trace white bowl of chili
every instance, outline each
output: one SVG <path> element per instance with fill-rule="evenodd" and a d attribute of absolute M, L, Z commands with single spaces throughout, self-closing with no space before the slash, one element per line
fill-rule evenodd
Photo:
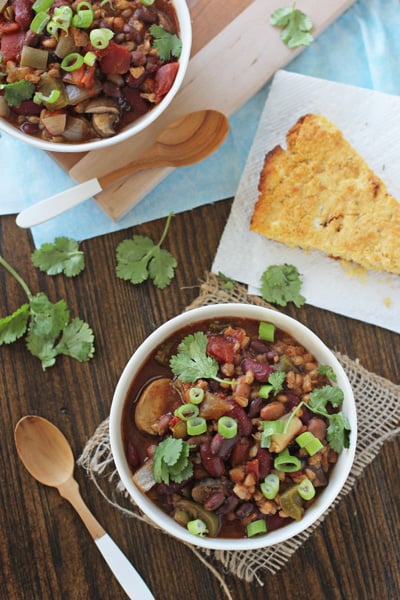
<path fill-rule="evenodd" d="M 112 453 L 121 481 L 136 504 L 151 520 L 169 534 L 196 546 L 224 550 L 241 550 L 265 547 L 286 541 L 314 524 L 333 505 L 349 474 L 354 458 L 357 434 L 357 420 L 353 393 L 345 372 L 335 356 L 317 336 L 301 323 L 277 311 L 246 304 L 220 304 L 190 310 L 161 325 L 140 345 L 128 362 L 115 389 L 110 415 L 110 436 Z"/>
<path fill-rule="evenodd" d="M 103 148 L 125 140 L 144 130 L 166 110 L 181 86 L 189 62 L 192 37 L 190 14 L 185 0 L 140 0 L 105 2 L 98 0 L 82 1 L 73 6 L 49 0 L 26 1 L 26 8 L 15 17 L 10 13 L 5 26 L 0 29 L 0 101 L 0 130 L 22 141 L 46 151 L 61 152 L 83 152 Z"/>

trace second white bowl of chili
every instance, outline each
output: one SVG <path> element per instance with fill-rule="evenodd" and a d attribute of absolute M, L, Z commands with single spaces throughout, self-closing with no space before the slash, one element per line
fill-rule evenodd
<path fill-rule="evenodd" d="M 190 58 L 192 35 L 190 14 L 185 0 L 85 0 L 74 3 L 45 0 L 21 0 L 18 13 L 7 11 L 3 16 L 4 23 L 0 30 L 0 129 L 18 139 L 46 151 L 63 152 L 82 152 L 103 148 L 125 140 L 144 130 L 165 111 L 181 87 Z"/>

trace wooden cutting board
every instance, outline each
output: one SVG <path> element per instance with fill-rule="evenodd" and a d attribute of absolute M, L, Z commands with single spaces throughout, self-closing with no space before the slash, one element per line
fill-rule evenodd
<path fill-rule="evenodd" d="M 166 111 L 148 128 L 133 138 L 105 149 L 82 153 L 49 153 L 77 183 L 95 177 L 99 177 L 133 160 L 154 143 L 161 130 L 174 119 L 192 111 L 207 108 L 217 109 L 230 116 L 257 92 L 277 70 L 289 63 L 303 48 L 290 50 L 281 42 L 278 29 L 269 25 L 269 17 L 275 9 L 291 5 L 291 0 L 207 0 L 187 0 L 192 19 L 193 39 L 191 60 L 181 89 Z M 103 210 L 114 220 L 119 220 L 163 179 L 171 172 L 172 168 L 159 168 L 141 172 L 107 188 L 95 198 Z M 313 35 L 317 36 L 356 0 L 298 0 L 296 6 L 312 18 L 314 25 Z"/>

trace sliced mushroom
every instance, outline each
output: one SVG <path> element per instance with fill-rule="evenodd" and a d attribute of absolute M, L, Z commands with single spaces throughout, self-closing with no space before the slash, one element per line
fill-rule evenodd
<path fill-rule="evenodd" d="M 93 131 L 85 118 L 68 116 L 67 123 L 64 131 L 62 135 L 67 140 L 71 142 L 77 142 L 82 141 L 88 138 L 93 136 Z"/>
<path fill-rule="evenodd" d="M 110 113 L 103 113 L 101 114 L 98 113 L 94 114 L 93 113 L 92 122 L 93 127 L 98 134 L 103 138 L 110 137 L 116 134 L 115 126 L 119 119 L 117 115 Z"/>
<path fill-rule="evenodd" d="M 144 388 L 137 403 L 135 414 L 135 423 L 138 429 L 155 436 L 158 432 L 157 423 L 163 415 L 170 414 L 182 403 L 181 398 L 174 386 L 171 378 L 160 378 L 152 381 Z"/>
<path fill-rule="evenodd" d="M 90 100 L 86 106 L 85 110 L 87 113 L 96 114 L 109 113 L 114 114 L 118 116 L 120 115 L 120 109 L 117 103 L 111 98 L 103 96 L 99 96 Z"/>

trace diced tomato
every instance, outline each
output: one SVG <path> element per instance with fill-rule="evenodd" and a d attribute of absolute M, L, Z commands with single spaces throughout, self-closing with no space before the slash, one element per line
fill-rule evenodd
<path fill-rule="evenodd" d="M 106 49 L 99 54 L 98 52 L 101 71 L 106 74 L 122 74 L 128 72 L 131 62 L 131 52 L 124 46 L 122 46 L 111 41 Z"/>
<path fill-rule="evenodd" d="M 95 78 L 95 72 L 96 68 L 94 64 L 92 67 L 86 65 L 82 65 L 81 67 L 73 71 L 68 72 L 64 75 L 63 80 L 64 82 L 73 84 L 78 87 L 89 88 L 93 86 Z"/>
<path fill-rule="evenodd" d="M 229 340 L 222 335 L 211 335 L 208 337 L 207 348 L 207 354 L 212 356 L 220 363 L 232 363 L 234 359 L 234 342 Z"/>
<path fill-rule="evenodd" d="M 10 60 L 19 61 L 23 44 L 24 38 L 25 33 L 18 31 L 10 33 L 3 33 L 1 38 L 1 42 L 0 51 L 2 55 L 4 63 Z"/>
<path fill-rule="evenodd" d="M 257 482 L 258 480 L 259 482 L 259 462 L 257 458 L 247 462 L 246 469 L 247 474 L 248 473 L 252 473 L 255 477 Z"/>
<path fill-rule="evenodd" d="M 163 97 L 168 93 L 172 86 L 179 68 L 179 62 L 173 62 L 162 65 L 157 71 L 155 77 L 155 86 L 156 102 L 160 102 Z"/>

